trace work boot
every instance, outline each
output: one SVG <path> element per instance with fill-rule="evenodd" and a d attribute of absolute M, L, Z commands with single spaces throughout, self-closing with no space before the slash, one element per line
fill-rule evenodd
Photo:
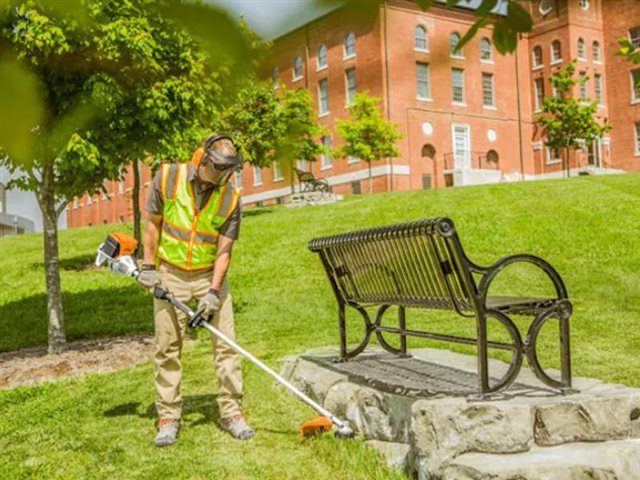
<path fill-rule="evenodd" d="M 239 440 L 248 440 L 255 436 L 255 431 L 247 425 L 242 415 L 241 414 L 227 419 L 221 419 L 220 424 L 221 429 L 228 432 L 235 438 Z"/>
<path fill-rule="evenodd" d="M 161 419 L 158 424 L 158 432 L 155 438 L 155 445 L 158 447 L 170 446 L 176 442 L 178 433 L 180 426 L 179 420 L 173 419 Z"/>

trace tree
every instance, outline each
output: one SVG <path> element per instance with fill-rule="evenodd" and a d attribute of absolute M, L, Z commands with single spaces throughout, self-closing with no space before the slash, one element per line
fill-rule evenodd
<path fill-rule="evenodd" d="M 397 125 L 385 119 L 380 110 L 380 98 L 369 96 L 367 92 L 356 93 L 354 103 L 349 107 L 350 119 L 346 120 L 336 120 L 336 130 L 345 143 L 340 147 L 336 149 L 334 155 L 340 158 L 353 157 L 366 161 L 369 168 L 369 193 L 372 193 L 372 176 L 371 165 L 373 161 L 389 157 L 396 157 L 400 154 L 395 144 L 402 136 L 398 129 Z"/>
<path fill-rule="evenodd" d="M 42 212 L 44 227 L 46 284 L 48 297 L 49 351 L 62 351 L 66 340 L 58 262 L 57 220 L 69 200 L 84 193 L 94 194 L 102 190 L 104 179 L 117 179 L 128 161 L 140 155 L 162 157 L 182 156 L 193 148 L 193 140 L 209 121 L 210 99 L 218 93 L 214 88 L 222 73 L 207 68 L 204 56 L 186 33 L 165 17 L 180 1 L 129 0 L 68 2 L 68 10 L 62 11 L 58 2 L 4 2 L 0 7 L 0 78 L 3 82 L 2 100 L 10 100 L 0 123 L 0 163 L 19 176 L 7 186 L 34 191 Z M 232 79 L 236 73 L 230 70 L 224 42 L 219 42 L 215 54 L 206 54 L 227 70 L 226 75 Z M 234 54 L 246 51 L 241 33 L 227 28 L 221 31 L 227 41 L 234 41 Z M 23 92 L 23 106 L 9 98 L 17 92 Z M 185 5 L 178 14 L 188 13 L 199 6 Z M 4 91 L 5 81 L 10 88 Z"/>
<path fill-rule="evenodd" d="M 610 130 L 611 126 L 607 124 L 600 125 L 594 117 L 598 107 L 597 102 L 587 103 L 584 98 L 579 100 L 573 97 L 575 86 L 587 82 L 589 77 L 575 78 L 575 61 L 568 64 L 560 71 L 550 76 L 550 80 L 556 95 L 544 98 L 542 105 L 543 115 L 537 119 L 537 123 L 543 127 L 543 134 L 546 138 L 545 144 L 550 148 L 559 150 L 562 155 L 563 166 L 568 177 L 570 174 L 569 157 L 570 151 L 580 149 L 585 143 L 590 143 Z"/>

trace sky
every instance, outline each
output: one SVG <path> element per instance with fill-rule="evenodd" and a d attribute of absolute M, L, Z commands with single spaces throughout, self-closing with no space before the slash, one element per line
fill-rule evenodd
<path fill-rule="evenodd" d="M 320 9 L 313 0 L 207 0 L 207 2 L 224 8 L 235 17 L 243 15 L 249 27 L 267 39 L 271 39 L 306 23 L 310 20 L 330 9 L 326 7 Z"/>

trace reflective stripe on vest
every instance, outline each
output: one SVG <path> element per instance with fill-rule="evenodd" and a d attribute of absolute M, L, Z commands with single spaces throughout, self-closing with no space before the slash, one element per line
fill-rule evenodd
<path fill-rule="evenodd" d="M 164 202 L 162 231 L 157 255 L 166 262 L 186 270 L 198 270 L 212 267 L 217 257 L 217 246 L 220 227 L 224 224 L 238 204 L 240 197 L 239 192 L 229 183 L 213 191 L 205 206 L 196 214 L 196 203 L 191 183 L 188 179 L 188 164 L 163 164 L 161 174 L 162 181 L 161 190 Z"/>

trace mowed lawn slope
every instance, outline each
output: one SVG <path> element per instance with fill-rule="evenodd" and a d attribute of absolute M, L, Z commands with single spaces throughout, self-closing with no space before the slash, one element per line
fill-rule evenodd
<path fill-rule="evenodd" d="M 394 193 L 350 198 L 335 205 L 297 209 L 270 207 L 245 212 L 240 240 L 235 247 L 230 278 L 235 303 L 238 340 L 276 369 L 282 356 L 337 343 L 336 304 L 319 261 L 305 246 L 312 237 L 434 216 L 452 217 L 470 259 L 487 265 L 508 254 L 529 253 L 539 255 L 555 266 L 564 280 L 575 308 L 571 326 L 574 374 L 640 387 L 640 175 L 634 174 L 439 190 Z M 202 331 L 199 340 L 185 355 L 185 426 L 179 446 L 160 452 L 152 446 L 154 413 L 151 364 L 107 375 L 94 375 L 33 388 L 22 388 L 0 393 L 0 470 L 15 478 L 153 478 L 165 475 L 181 478 L 396 478 L 359 442 L 338 442 L 330 437 L 304 442 L 295 435 L 299 423 L 314 415 L 252 366 L 245 362 L 247 414 L 260 433 L 249 445 L 233 442 L 215 428 L 215 388 L 208 341 Z M 60 232 L 61 269 L 67 332 L 69 340 L 152 331 L 152 300 L 134 281 L 89 267 L 96 249 L 108 232 L 131 227 L 104 226 Z M 0 352 L 46 343 L 46 308 L 41 235 L 0 238 Z M 497 284 L 494 293 L 527 295 L 549 291 L 549 285 L 533 268 L 512 268 Z M 409 311 L 410 326 L 454 334 L 474 335 L 474 322 L 449 314 Z M 549 325 L 540 348 L 544 365 L 557 366 L 556 327 Z M 439 346 L 473 354 L 474 348 L 412 340 L 410 346 Z M 359 325 L 357 318 L 350 314 L 350 327 Z M 525 319 L 517 322 L 524 329 Z"/>

